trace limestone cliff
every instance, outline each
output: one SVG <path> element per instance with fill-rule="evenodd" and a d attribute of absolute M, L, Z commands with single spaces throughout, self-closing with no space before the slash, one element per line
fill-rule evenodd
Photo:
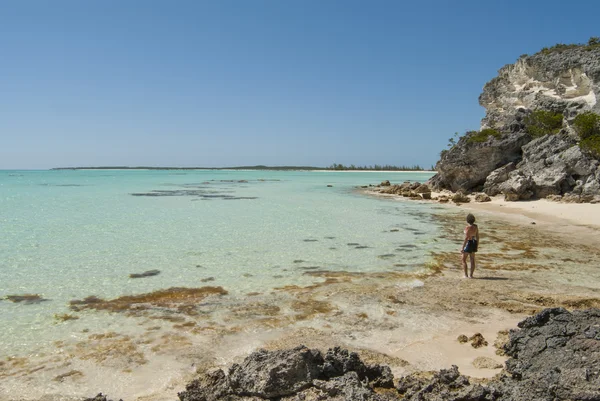
<path fill-rule="evenodd" d="M 430 183 L 434 188 L 467 191 L 484 191 L 490 195 L 504 193 L 509 200 L 537 198 L 566 195 L 568 199 L 576 201 L 589 201 L 600 194 L 600 179 L 599 156 L 597 152 L 582 150 L 580 144 L 581 138 L 573 124 L 577 116 L 584 113 L 600 120 L 600 84 L 600 45 L 595 42 L 588 45 L 562 45 L 543 50 L 532 56 L 522 56 L 516 63 L 507 65 L 500 69 L 497 77 L 486 83 L 478 101 L 487 111 L 481 123 L 481 130 L 469 132 L 450 149 L 443 152 L 436 166 L 438 174 L 431 179 Z"/>

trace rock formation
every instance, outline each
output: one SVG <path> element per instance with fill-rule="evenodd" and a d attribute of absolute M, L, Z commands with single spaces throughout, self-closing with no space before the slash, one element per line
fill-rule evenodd
<path fill-rule="evenodd" d="M 519 323 L 519 330 L 512 330 L 504 349 L 509 358 L 503 373 L 483 384 L 474 384 L 459 372 L 456 366 L 433 373 L 421 372 L 399 378 L 394 390 L 392 372 L 385 366 L 364 364 L 356 354 L 337 348 L 329 350 L 326 354 L 300 346 L 291 350 L 269 351 L 261 350 L 252 354 L 240 365 L 234 364 L 226 374 L 223 370 L 212 371 L 191 382 L 179 396 L 180 401 L 209 401 L 218 400 L 241 401 L 276 400 L 286 401 L 335 400 L 355 400 L 378 401 L 390 400 L 421 401 L 546 401 L 573 400 L 600 400 L 600 309 L 570 312 L 561 308 L 545 310 Z"/>
<path fill-rule="evenodd" d="M 491 196 L 503 193 L 507 200 L 520 200 L 567 194 L 567 198 L 577 202 L 588 201 L 600 196 L 600 166 L 599 153 L 584 151 L 580 148 L 581 138 L 572 124 L 578 115 L 589 112 L 600 116 L 600 44 L 587 45 L 559 46 L 544 50 L 532 56 L 523 56 L 516 62 L 500 69 L 498 76 L 485 85 L 478 102 L 486 109 L 486 114 L 481 123 L 481 130 L 466 133 L 451 149 L 442 152 L 441 158 L 436 165 L 437 174 L 429 182 L 435 190 L 448 189 L 452 191 L 482 191 Z M 550 119 L 555 117 L 559 119 L 553 121 L 557 126 L 550 129 L 544 119 Z M 537 132 L 530 128 L 536 124 L 541 124 Z"/>

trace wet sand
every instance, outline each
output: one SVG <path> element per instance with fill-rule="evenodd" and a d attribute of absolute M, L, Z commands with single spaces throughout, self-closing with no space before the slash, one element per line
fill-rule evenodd
<path fill-rule="evenodd" d="M 571 208 L 595 206 L 580 216 L 593 214 L 595 217 L 582 221 L 569 214 L 569 221 L 557 216 L 556 210 L 545 213 L 533 202 L 530 209 L 492 203 L 446 206 L 457 213 L 444 213 L 435 217 L 443 224 L 439 236 L 456 241 L 456 252 L 436 252 L 430 263 L 414 274 L 386 271 L 380 273 L 309 271 L 305 273 L 315 278 L 316 284 L 308 286 L 289 286 L 236 297 L 216 287 L 205 287 L 194 291 L 174 289 L 114 300 L 88 300 L 88 303 L 76 303 L 71 315 L 80 319 L 68 319 L 58 324 L 73 324 L 73 337 L 56 344 L 56 351 L 43 355 L 0 361 L 0 400 L 75 399 L 82 396 L 92 396 L 101 391 L 118 400 L 151 400 L 177 399 L 176 394 L 199 372 L 240 361 L 256 348 L 278 349 L 302 344 L 324 350 L 335 345 L 360 352 L 362 360 L 388 364 L 396 376 L 420 370 L 447 368 L 455 363 L 462 372 L 477 378 L 491 377 L 501 370 L 476 367 L 472 364 L 477 357 L 487 357 L 503 364 L 504 357 L 498 354 L 494 342 L 501 342 L 505 330 L 516 327 L 516 322 L 546 307 L 561 306 L 568 308 L 600 307 L 600 253 L 593 240 L 598 232 L 596 205 L 565 205 L 564 213 L 570 213 Z M 481 247 L 474 279 L 462 279 L 459 248 L 462 242 L 465 210 L 475 211 L 481 229 Z M 82 329 L 86 319 L 93 319 L 97 314 L 111 313 L 116 322 L 134 318 L 138 321 L 137 329 L 123 329 L 123 332 L 88 332 Z M 489 344 L 476 349 L 469 342 L 461 345 L 456 338 L 462 334 L 468 337 L 480 332 Z"/>

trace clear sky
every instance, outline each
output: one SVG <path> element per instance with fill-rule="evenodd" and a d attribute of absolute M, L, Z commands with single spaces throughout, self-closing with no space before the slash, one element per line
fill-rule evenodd
<path fill-rule="evenodd" d="M 382 164 L 432 166 L 454 132 L 478 128 L 485 111 L 477 103 L 483 85 L 504 65 L 556 43 L 580 43 L 600 34 L 600 1 L 510 0 L 487 1 L 221 0 L 204 1 L 104 0 L 0 0 L 0 169 L 114 165 L 177 166 L 296 165 L 328 166 L 334 163 L 363 165 Z"/>

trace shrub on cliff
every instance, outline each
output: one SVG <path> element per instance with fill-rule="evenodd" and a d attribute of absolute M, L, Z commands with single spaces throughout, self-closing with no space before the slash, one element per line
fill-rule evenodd
<path fill-rule="evenodd" d="M 573 127 L 581 139 L 579 146 L 583 150 L 595 157 L 600 159 L 600 116 L 591 112 L 587 112 L 577 115 L 573 122 Z"/>
<path fill-rule="evenodd" d="M 479 131 L 470 131 L 466 133 L 467 137 L 467 143 L 482 143 L 487 141 L 490 136 L 497 138 L 501 138 L 501 133 L 494 129 L 490 128 L 486 128 Z"/>
<path fill-rule="evenodd" d="M 596 135 L 582 140 L 579 145 L 582 150 L 588 153 L 597 159 L 600 159 L 600 136 Z"/>
<path fill-rule="evenodd" d="M 581 139 L 585 139 L 592 136 L 596 136 L 600 135 L 600 116 L 594 113 L 590 112 L 586 112 L 580 114 L 576 116 L 573 122 L 573 126 L 575 130 Z"/>
<path fill-rule="evenodd" d="M 536 110 L 526 117 L 525 121 L 526 131 L 535 138 L 550 134 L 557 134 L 562 127 L 563 114 L 545 110 Z"/>

